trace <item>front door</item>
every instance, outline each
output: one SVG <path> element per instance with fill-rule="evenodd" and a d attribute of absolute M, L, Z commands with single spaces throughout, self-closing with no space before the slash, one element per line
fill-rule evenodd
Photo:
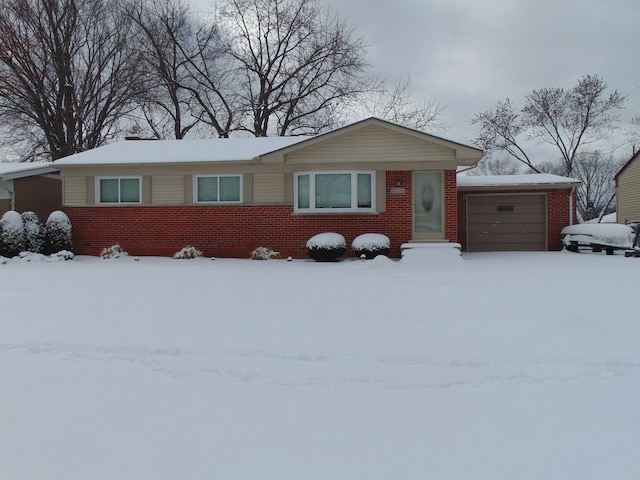
<path fill-rule="evenodd" d="M 419 241 L 440 240 L 444 239 L 443 176 L 442 172 L 414 172 L 413 177 L 413 240 Z"/>

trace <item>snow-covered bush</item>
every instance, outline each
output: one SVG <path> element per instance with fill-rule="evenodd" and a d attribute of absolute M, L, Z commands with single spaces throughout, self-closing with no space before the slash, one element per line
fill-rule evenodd
<path fill-rule="evenodd" d="M 344 237 L 337 233 L 322 233 L 317 235 L 316 235 L 307 241 L 306 246 L 307 253 L 309 257 L 317 261 L 331 261 L 336 259 L 346 252 L 346 241 Z"/>
<path fill-rule="evenodd" d="M 12 211 L 8 211 L 0 218 L 0 256 L 11 258 L 17 255 L 24 250 L 25 246 L 24 230 L 22 218 L 19 213 Z"/>
<path fill-rule="evenodd" d="M 74 255 L 72 252 L 63 250 L 59 252 L 52 254 L 48 256 L 43 255 L 43 254 L 25 251 L 20 253 L 18 257 L 14 257 L 13 261 L 30 262 L 54 262 L 65 261 L 74 259 Z"/>
<path fill-rule="evenodd" d="M 280 253 L 272 250 L 271 248 L 265 247 L 257 247 L 252 253 L 250 258 L 253 260 L 261 260 L 280 259 Z"/>
<path fill-rule="evenodd" d="M 99 257 L 103 259 L 110 259 L 119 258 L 123 256 L 127 256 L 129 254 L 121 248 L 119 244 L 115 244 L 110 247 L 105 248 L 100 252 Z"/>
<path fill-rule="evenodd" d="M 352 249 L 355 255 L 361 258 L 363 254 L 368 259 L 372 259 L 379 255 L 383 255 L 387 256 L 390 252 L 390 240 L 387 236 L 382 234 L 368 233 L 356 237 L 352 243 Z"/>
<path fill-rule="evenodd" d="M 64 250 L 69 251 L 73 251 L 72 242 L 72 238 L 71 223 L 67 215 L 63 212 L 58 210 L 51 213 L 48 218 L 45 227 L 45 242 L 44 249 L 45 253 L 50 254 L 56 253 Z"/>
<path fill-rule="evenodd" d="M 191 259 L 203 256 L 202 252 L 192 246 L 185 246 L 180 251 L 176 252 L 173 256 L 174 259 Z"/>
<path fill-rule="evenodd" d="M 34 253 L 40 253 L 44 250 L 45 234 L 45 230 L 37 215 L 33 211 L 22 212 L 21 217 L 23 222 L 23 226 L 25 241 L 25 250 Z"/>

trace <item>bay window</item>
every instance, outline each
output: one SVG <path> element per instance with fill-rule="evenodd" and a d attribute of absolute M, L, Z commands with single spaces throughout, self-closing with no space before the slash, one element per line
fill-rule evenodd
<path fill-rule="evenodd" d="M 294 177 L 294 212 L 375 212 L 375 172 L 367 171 L 339 171 L 337 172 L 306 172 L 296 173 Z"/>

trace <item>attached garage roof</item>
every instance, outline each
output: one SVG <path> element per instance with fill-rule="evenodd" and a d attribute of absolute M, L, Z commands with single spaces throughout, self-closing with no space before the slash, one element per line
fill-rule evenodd
<path fill-rule="evenodd" d="M 9 180 L 36 175 L 46 174 L 59 171 L 57 169 L 52 167 L 52 163 L 48 162 L 10 162 L 8 163 L 0 163 L 0 180 Z"/>
<path fill-rule="evenodd" d="M 457 185 L 459 190 L 501 190 L 506 189 L 510 190 L 535 189 L 543 188 L 548 189 L 560 189 L 580 186 L 581 182 L 575 179 L 551 174 L 525 174 L 521 175 L 478 176 L 462 175 L 457 175 Z"/>

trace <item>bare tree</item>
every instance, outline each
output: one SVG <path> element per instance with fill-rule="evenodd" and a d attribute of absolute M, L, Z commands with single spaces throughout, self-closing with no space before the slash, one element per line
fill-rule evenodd
<path fill-rule="evenodd" d="M 392 122 L 422 130 L 442 131 L 449 128 L 442 119 L 444 108 L 434 100 L 425 98 L 417 100 L 411 96 L 411 75 L 399 78 L 391 90 L 381 84 L 371 90 L 360 95 L 352 108 L 354 114 L 360 117 L 372 116 L 384 119 Z"/>
<path fill-rule="evenodd" d="M 27 139 L 33 146 L 32 155 L 42 154 L 54 159 L 99 146 L 115 133 L 119 120 L 133 108 L 132 99 L 138 92 L 137 56 L 128 49 L 129 25 L 109 0 L 5 0 L 0 11 L 0 29 L 10 41 L 12 47 L 0 53 L 0 111 L 17 138 Z"/>
<path fill-rule="evenodd" d="M 194 114 L 194 93 L 184 86 L 189 82 L 190 73 L 188 67 L 189 59 L 184 55 L 195 43 L 195 26 L 187 4 L 181 0 L 133 0 L 123 3 L 123 10 L 134 26 L 134 40 L 141 54 L 140 67 L 145 75 L 145 87 L 139 98 L 140 109 L 147 123 L 157 138 L 168 138 L 182 139 L 199 121 L 199 117 Z"/>
<path fill-rule="evenodd" d="M 538 168 L 534 165 L 521 144 L 521 138 L 528 127 L 520 114 L 515 108 L 510 99 L 506 97 L 505 101 L 498 101 L 494 110 L 479 113 L 475 115 L 471 122 L 473 124 L 480 124 L 481 129 L 474 143 L 485 151 L 492 152 L 505 151 L 516 160 L 524 164 L 538 174 Z"/>
<path fill-rule="evenodd" d="M 527 135 L 536 138 L 541 142 L 553 145 L 560 151 L 565 174 L 569 175 L 573 174 L 575 158 L 582 147 L 603 140 L 612 130 L 626 99 L 616 90 L 607 95 L 608 83 L 596 75 L 585 75 L 568 91 L 561 88 L 545 88 L 531 92 L 525 99 L 525 104 L 521 110 L 517 111 L 509 99 L 498 103 L 496 109 L 474 115 L 471 123 L 480 125 L 481 129 L 474 143 L 482 148 L 490 151 L 504 150 L 533 170 L 538 171 L 524 151 L 522 136 Z"/>
<path fill-rule="evenodd" d="M 573 175 L 583 183 L 578 192 L 577 199 L 579 212 L 584 220 L 599 218 L 605 214 L 610 213 L 609 208 L 616 206 L 614 201 L 616 192 L 614 178 L 616 174 L 625 163 L 624 159 L 618 158 L 597 151 L 580 153 L 575 157 Z"/>
<path fill-rule="evenodd" d="M 476 167 L 468 171 L 468 175 L 476 176 L 503 175 L 515 175 L 521 173 L 521 166 L 511 157 L 489 155 L 483 159 Z"/>
<path fill-rule="evenodd" d="M 182 0 L 124 0 L 126 10 L 136 25 L 140 43 L 146 43 L 145 54 L 148 87 L 142 99 L 142 110 L 146 120 L 158 137 L 163 137 L 170 126 L 174 138 L 181 139 L 193 128 L 200 124 L 212 128 L 218 137 L 228 137 L 230 133 L 238 129 L 240 107 L 238 102 L 240 85 L 236 78 L 234 61 L 229 52 L 229 47 L 218 28 L 216 19 L 206 21 L 195 17 L 191 6 Z"/>
<path fill-rule="evenodd" d="M 336 116 L 334 112 L 349 99 L 369 87 L 366 77 L 366 46 L 363 38 L 357 36 L 337 15 L 321 9 L 317 0 L 227 0 L 219 7 L 230 36 L 231 53 L 237 65 L 238 83 L 248 121 L 242 128 L 256 136 L 314 133 L 334 126 Z"/>

